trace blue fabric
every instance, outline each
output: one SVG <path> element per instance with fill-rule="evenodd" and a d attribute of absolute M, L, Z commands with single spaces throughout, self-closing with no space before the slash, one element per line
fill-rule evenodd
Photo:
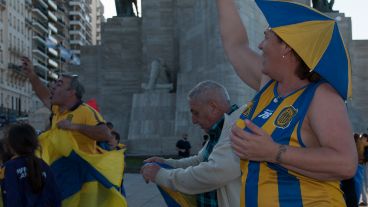
<path fill-rule="evenodd" d="M 170 196 L 159 186 L 157 184 L 157 187 L 160 192 L 162 196 L 165 201 L 166 205 L 169 207 L 180 207 L 180 205 Z M 163 168 L 166 169 L 174 169 L 171 166 L 164 163 L 154 162 L 150 162 L 152 163 L 145 163 L 145 165 L 148 164 L 154 164 L 158 165 Z"/>
<path fill-rule="evenodd" d="M 364 180 L 363 177 L 364 177 L 363 173 L 364 175 L 364 166 L 360 164 L 359 163 L 356 174 L 354 177 L 355 189 L 357 196 L 357 200 L 359 201 L 361 193 L 362 193 L 361 190 Z"/>
<path fill-rule="evenodd" d="M 259 0 L 256 0 L 257 5 L 261 9 L 267 20 L 271 28 L 276 27 L 287 25 L 295 24 L 307 21 L 314 21 L 333 20 L 328 17 L 323 15 L 312 8 L 297 4 L 286 1 Z"/>
<path fill-rule="evenodd" d="M 60 193 L 57 187 L 55 179 L 48 165 L 40 159 L 38 159 L 40 163 L 43 175 L 44 186 L 40 193 L 33 193 L 32 189 L 29 182 L 27 171 L 26 157 L 19 157 L 9 161 L 4 164 L 5 169 L 5 173 L 4 178 L 1 183 L 1 188 L 3 199 L 4 207 L 44 207 L 48 206 L 57 207 L 61 206 L 61 200 Z"/>
<path fill-rule="evenodd" d="M 93 167 L 87 162 L 80 157 L 73 151 L 68 157 L 63 157 L 55 161 L 51 166 L 52 171 L 55 175 L 56 180 L 59 187 L 62 191 L 61 192 L 62 200 L 78 192 L 83 187 L 81 186 L 86 182 L 98 180 L 104 187 L 109 188 L 114 187 L 117 189 L 119 188 L 110 182 Z"/>
<path fill-rule="evenodd" d="M 335 23 L 333 34 L 330 43 L 321 59 L 315 68 L 314 71 L 318 73 L 325 79 L 336 89 L 340 96 L 341 96 L 346 100 L 348 92 L 348 86 L 349 82 L 348 77 L 348 62 L 347 55 L 337 26 Z"/>
<path fill-rule="evenodd" d="M 109 151 L 111 150 L 111 148 L 107 141 L 101 141 L 97 142 L 97 145 L 103 149 Z"/>

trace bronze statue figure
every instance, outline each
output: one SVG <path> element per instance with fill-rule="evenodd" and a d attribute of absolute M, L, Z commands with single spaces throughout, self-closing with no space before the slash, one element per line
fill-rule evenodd
<path fill-rule="evenodd" d="M 133 8 L 133 3 L 137 12 L 137 15 L 138 17 L 138 11 L 137 0 L 115 0 L 115 5 L 118 18 L 119 17 L 132 17 L 136 16 L 134 13 Z"/>
<path fill-rule="evenodd" d="M 336 12 L 332 9 L 334 2 L 334 0 L 329 0 L 331 1 L 325 0 L 312 0 L 313 5 L 313 9 L 314 8 L 322 12 Z"/>

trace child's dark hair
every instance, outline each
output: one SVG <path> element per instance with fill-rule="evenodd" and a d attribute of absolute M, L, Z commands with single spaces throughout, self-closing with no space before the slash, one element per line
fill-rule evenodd
<path fill-rule="evenodd" d="M 26 157 L 26 163 L 28 178 L 31 188 L 34 193 L 39 193 L 42 189 L 44 184 L 42 178 L 42 172 L 40 160 L 35 156 L 35 152 L 39 146 L 37 135 L 35 129 L 31 125 L 22 123 L 24 124 L 16 124 L 11 126 L 8 131 L 5 143 L 16 155 Z"/>
<path fill-rule="evenodd" d="M 7 150 L 5 144 L 4 145 L 4 140 L 0 140 L 0 156 L 1 162 L 2 164 L 6 162 L 12 158 L 13 156 L 9 150 Z"/>
<path fill-rule="evenodd" d="M 117 132 L 116 131 L 112 131 L 111 133 L 114 137 L 117 142 L 120 142 L 120 134 Z"/>

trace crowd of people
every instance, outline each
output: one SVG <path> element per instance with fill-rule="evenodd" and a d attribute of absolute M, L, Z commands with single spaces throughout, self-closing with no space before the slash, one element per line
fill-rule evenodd
<path fill-rule="evenodd" d="M 368 138 L 366 134 L 354 136 L 344 101 L 347 97 L 337 89 L 335 83 L 315 70 L 316 64 L 309 64 L 309 57 L 303 55 L 283 34 L 290 32 L 288 28 L 281 30 L 271 27 L 264 31 L 265 39 L 258 45 L 263 54 L 253 51 L 249 45 L 246 29 L 241 20 L 234 0 L 217 0 L 220 29 L 224 50 L 240 79 L 258 93 L 249 102 L 239 106 L 232 104 L 227 90 L 223 85 L 211 80 L 202 81 L 189 91 L 187 98 L 193 124 L 198 125 L 207 136 L 202 148 L 198 153 L 192 153 L 187 133 L 176 143 L 179 159 L 166 159 L 156 156 L 145 159 L 141 171 L 144 181 L 158 184 L 166 202 L 173 202 L 177 206 L 263 207 L 278 206 L 356 206 L 361 196 L 363 205 L 367 205 L 366 191 L 367 187 L 366 163 L 368 159 Z M 38 136 L 30 124 L 16 124 L 9 127 L 1 146 L 2 175 L 1 189 L 4 206 L 79 206 L 83 207 L 112 206 L 127 206 L 123 184 L 125 146 L 120 143 L 120 135 L 115 131 L 112 123 L 105 121 L 99 112 L 82 101 L 84 89 L 77 76 L 70 74 L 61 74 L 56 82 L 46 87 L 37 76 L 28 57 L 23 59 L 23 68 L 37 96 L 52 113 L 49 128 Z M 267 19 L 273 3 L 289 3 L 296 7 L 301 5 L 283 1 L 270 1 L 256 0 Z M 303 6 L 310 11 L 307 16 L 309 20 L 316 15 L 313 10 Z M 287 12 L 280 12 L 277 20 L 287 17 Z"/>

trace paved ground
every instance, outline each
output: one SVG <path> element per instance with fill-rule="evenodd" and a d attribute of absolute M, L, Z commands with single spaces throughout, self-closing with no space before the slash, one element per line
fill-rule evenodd
<path fill-rule="evenodd" d="M 164 207 L 166 206 L 157 188 L 154 184 L 146 184 L 140 174 L 135 174 L 127 173 L 125 176 L 124 184 L 126 191 L 127 197 L 128 207 Z"/>

